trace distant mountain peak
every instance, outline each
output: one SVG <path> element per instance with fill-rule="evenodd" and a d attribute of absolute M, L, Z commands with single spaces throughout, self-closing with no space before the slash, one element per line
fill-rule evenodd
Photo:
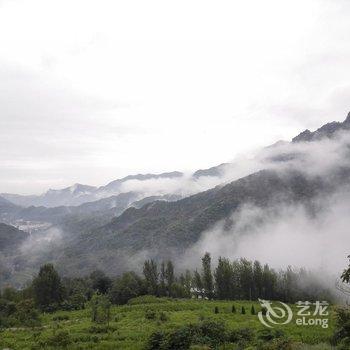
<path fill-rule="evenodd" d="M 343 122 L 338 122 L 334 121 L 326 124 L 317 129 L 316 131 L 312 132 L 311 131 L 307 129 L 305 130 L 295 137 L 292 140 L 293 143 L 302 142 L 308 142 L 322 139 L 323 138 L 332 138 L 335 134 L 337 132 L 343 130 L 349 130 L 350 128 L 350 112 L 349 112 L 346 118 Z"/>
<path fill-rule="evenodd" d="M 164 179 L 166 178 L 171 179 L 179 177 L 181 177 L 184 175 L 182 172 L 176 171 L 172 171 L 174 172 L 167 172 L 159 174 L 143 174 L 129 175 L 123 178 L 118 179 L 111 182 L 106 185 L 99 188 L 99 191 L 114 190 L 118 189 L 121 184 L 127 181 L 131 180 L 135 180 L 142 181 L 154 179 Z"/>

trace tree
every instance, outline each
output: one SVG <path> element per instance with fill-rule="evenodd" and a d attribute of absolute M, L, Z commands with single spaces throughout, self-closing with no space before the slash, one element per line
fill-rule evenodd
<path fill-rule="evenodd" d="M 164 260 L 161 264 L 159 282 L 159 296 L 165 296 L 167 295 L 166 282 L 165 283 L 166 277 L 166 272 L 165 263 Z"/>
<path fill-rule="evenodd" d="M 218 299 L 229 299 L 232 295 L 232 290 L 233 274 L 232 267 L 229 260 L 227 258 L 223 258 L 219 257 L 218 265 L 215 271 L 214 275 L 215 279 L 216 295 Z"/>
<path fill-rule="evenodd" d="M 144 264 L 143 271 L 144 276 L 145 276 L 147 288 L 147 292 L 152 295 L 158 295 L 158 272 L 157 265 L 155 261 L 151 259 L 152 260 L 146 260 Z"/>
<path fill-rule="evenodd" d="M 167 292 L 169 296 L 172 296 L 172 287 L 175 281 L 174 272 L 174 266 L 173 264 L 169 259 L 166 264 L 165 275 L 166 284 Z"/>
<path fill-rule="evenodd" d="M 253 304 L 251 307 L 251 314 L 254 315 L 256 314 L 255 309 Z"/>
<path fill-rule="evenodd" d="M 196 295 L 198 299 L 199 296 L 203 297 L 203 285 L 202 278 L 200 274 L 197 270 L 195 270 L 193 280 L 193 284 L 196 290 Z"/>
<path fill-rule="evenodd" d="M 341 276 L 341 278 L 342 282 L 349 283 L 350 283 L 350 262 L 348 266 L 345 270 L 344 270 Z M 350 259 L 350 254 L 348 257 L 349 261 Z"/>
<path fill-rule="evenodd" d="M 117 278 L 113 284 L 110 294 L 111 301 L 115 304 L 123 304 L 127 303 L 130 299 L 141 295 L 146 293 L 143 280 L 134 272 L 125 272 L 121 277 Z"/>
<path fill-rule="evenodd" d="M 52 264 L 46 264 L 41 267 L 38 275 L 33 281 L 33 290 L 35 302 L 38 307 L 42 310 L 50 311 L 56 309 L 63 300 L 64 298 L 64 289 L 60 277 Z"/>
<path fill-rule="evenodd" d="M 275 299 L 276 295 L 277 276 L 274 270 L 269 268 L 269 264 L 265 264 L 263 270 L 263 298 L 266 299 Z"/>
<path fill-rule="evenodd" d="M 192 280 L 193 280 L 191 272 L 188 270 L 186 270 L 183 281 L 183 284 L 185 292 L 186 297 L 191 297 Z"/>
<path fill-rule="evenodd" d="M 242 290 L 242 295 L 243 299 L 247 299 L 251 300 L 253 296 L 254 281 L 253 280 L 253 271 L 252 262 L 247 260 L 248 259 L 241 259 L 240 262 L 240 283 Z"/>
<path fill-rule="evenodd" d="M 38 311 L 35 309 L 34 300 L 30 299 L 26 299 L 21 301 L 16 305 L 16 310 L 17 310 L 14 316 L 20 323 L 21 325 L 30 326 L 36 326 L 40 325 L 40 320 Z"/>
<path fill-rule="evenodd" d="M 254 299 L 261 298 L 263 298 L 263 269 L 259 261 L 254 261 L 253 268 L 253 275 L 255 287 L 254 292 Z"/>
<path fill-rule="evenodd" d="M 112 285 L 112 280 L 103 272 L 99 270 L 95 270 L 90 274 L 90 278 L 93 290 L 99 293 L 103 294 L 107 294 Z"/>
<path fill-rule="evenodd" d="M 111 308 L 111 304 L 107 296 L 96 293 L 92 296 L 92 297 L 90 301 L 91 313 L 91 318 L 92 322 L 101 323 L 106 323 L 108 327 L 110 325 L 109 324 L 111 316 L 110 310 Z"/>
<path fill-rule="evenodd" d="M 214 286 L 212 273 L 211 268 L 211 258 L 210 253 L 206 252 L 204 256 L 202 258 L 202 277 L 205 296 L 209 299 L 212 299 L 213 297 Z"/>

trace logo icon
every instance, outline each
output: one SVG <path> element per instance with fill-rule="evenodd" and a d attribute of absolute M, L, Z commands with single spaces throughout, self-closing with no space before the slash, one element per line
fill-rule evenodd
<path fill-rule="evenodd" d="M 263 311 L 258 312 L 258 317 L 261 323 L 267 327 L 272 329 L 276 325 L 284 325 L 290 323 L 293 317 L 293 313 L 291 308 L 286 304 L 282 302 L 276 302 L 280 306 L 273 306 L 271 301 L 259 299 L 259 301 L 263 309 Z"/>

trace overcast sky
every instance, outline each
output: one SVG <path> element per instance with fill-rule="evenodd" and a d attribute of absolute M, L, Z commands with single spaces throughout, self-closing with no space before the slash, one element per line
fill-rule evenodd
<path fill-rule="evenodd" d="M 99 185 L 131 173 L 156 172 L 204 168 L 228 161 L 238 155 L 281 139 L 289 139 L 305 128 L 314 129 L 326 121 L 343 120 L 350 109 L 350 2 L 333 0 L 304 1 L 246 1 L 166 1 L 42 0 L 0 0 L 0 192 L 35 193 L 79 183 Z"/>

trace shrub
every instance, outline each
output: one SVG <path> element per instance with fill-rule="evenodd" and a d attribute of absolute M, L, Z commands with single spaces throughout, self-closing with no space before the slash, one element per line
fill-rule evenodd
<path fill-rule="evenodd" d="M 160 321 L 164 322 L 168 321 L 168 317 L 166 313 L 162 311 L 161 313 L 160 311 L 159 319 Z"/>
<path fill-rule="evenodd" d="M 232 313 L 236 313 L 236 309 L 235 305 L 232 305 L 231 311 Z"/>
<path fill-rule="evenodd" d="M 258 330 L 258 339 L 263 341 L 266 342 L 270 341 L 274 339 L 284 337 L 284 333 L 282 330 L 274 329 L 273 330 L 269 329 Z"/>
<path fill-rule="evenodd" d="M 219 313 L 219 308 L 216 306 L 214 310 L 214 313 L 217 314 Z"/>
<path fill-rule="evenodd" d="M 244 314 L 246 314 L 245 308 L 246 307 L 242 306 L 241 311 L 242 316 Z"/>
<path fill-rule="evenodd" d="M 224 343 L 227 339 L 227 333 L 225 325 L 219 321 L 207 320 L 194 325 L 188 325 L 178 328 L 171 332 L 166 333 L 159 331 L 152 333 L 148 340 L 146 347 L 147 350 L 185 350 L 189 349 L 191 345 L 201 345 L 200 349 L 218 348 L 216 347 Z"/>
<path fill-rule="evenodd" d="M 163 346 L 165 342 L 166 337 L 164 332 L 160 331 L 155 331 L 155 332 L 151 334 L 147 342 L 145 349 L 148 350 L 159 350 L 164 348 Z"/>
<path fill-rule="evenodd" d="M 227 331 L 224 323 L 220 321 L 204 320 L 204 321 L 193 327 L 194 341 L 196 343 L 205 344 L 209 344 L 214 347 L 225 342 L 227 339 Z"/>
<path fill-rule="evenodd" d="M 264 342 L 264 343 L 259 346 L 258 345 L 258 350 L 293 350 L 293 344 L 291 340 L 285 337 L 283 337 L 281 338 L 273 339 L 273 340 L 267 343 Z"/>
<path fill-rule="evenodd" d="M 256 314 L 255 311 L 254 305 L 252 305 L 251 310 L 251 314 L 254 315 Z"/>
<path fill-rule="evenodd" d="M 52 336 L 47 339 L 47 344 L 50 346 L 62 348 L 66 348 L 70 345 L 72 341 L 70 335 L 67 331 L 61 330 L 60 331 L 54 332 L 54 334 Z"/>
<path fill-rule="evenodd" d="M 89 303 L 91 310 L 91 318 L 92 322 L 101 323 L 105 323 L 109 324 L 111 317 L 111 304 L 107 296 L 98 294 L 95 293 L 92 297 Z"/>
<path fill-rule="evenodd" d="M 68 298 L 69 299 L 63 301 L 60 308 L 63 310 L 68 311 L 76 310 L 80 310 L 85 308 L 85 303 L 87 300 L 85 296 L 81 293 L 76 293 L 72 295 Z"/>
<path fill-rule="evenodd" d="M 145 318 L 151 320 L 157 319 L 156 318 L 156 312 L 154 310 L 148 309 L 147 309 L 145 313 Z"/>
<path fill-rule="evenodd" d="M 14 317 L 19 324 L 22 325 L 30 327 L 39 326 L 41 325 L 39 313 L 35 307 L 34 304 L 34 300 L 32 299 L 25 299 L 21 301 L 16 305 L 17 312 L 14 315 Z"/>
<path fill-rule="evenodd" d="M 242 329 L 237 329 L 230 331 L 228 337 L 228 341 L 233 343 L 240 342 L 249 342 L 253 340 L 255 335 L 255 333 L 253 329 L 249 328 L 240 328 Z"/>
<path fill-rule="evenodd" d="M 168 335 L 166 343 L 166 349 L 169 350 L 185 350 L 189 349 L 192 341 L 192 333 L 190 327 L 186 326 L 184 326 L 174 331 Z"/>
<path fill-rule="evenodd" d="M 338 308 L 336 312 L 336 326 L 335 331 L 333 335 L 332 342 L 334 344 L 338 344 L 342 343 L 345 344 L 349 344 L 350 346 L 350 309 L 348 308 Z M 340 345 L 343 346 L 342 344 Z"/>

